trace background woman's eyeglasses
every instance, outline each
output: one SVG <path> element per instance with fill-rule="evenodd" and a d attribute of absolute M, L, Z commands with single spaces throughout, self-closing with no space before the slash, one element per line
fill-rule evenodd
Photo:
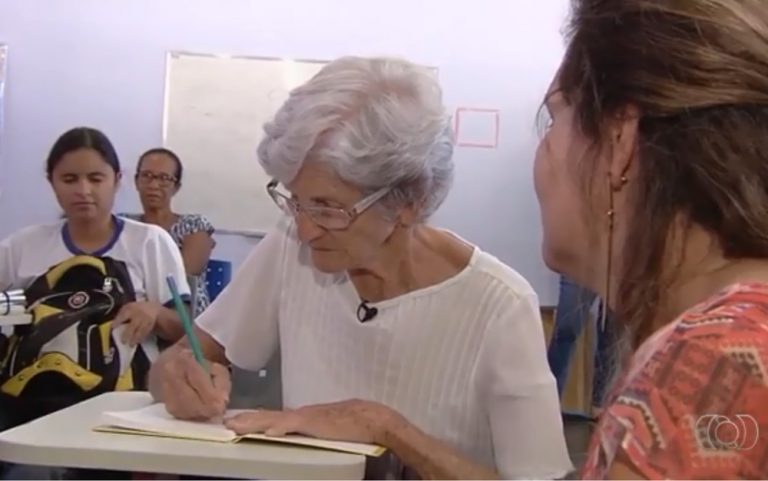
<path fill-rule="evenodd" d="M 347 228 L 354 220 L 358 216 L 390 192 L 391 187 L 385 187 L 362 199 L 349 209 L 310 205 L 306 206 L 300 204 L 296 200 L 277 190 L 279 184 L 277 180 L 272 180 L 267 185 L 267 192 L 278 207 L 287 214 L 295 217 L 301 212 L 305 213 L 316 225 L 331 230 L 342 230 Z"/>
<path fill-rule="evenodd" d="M 139 183 L 143 185 L 150 185 L 153 181 L 157 181 L 158 185 L 164 187 L 168 187 L 174 185 L 178 182 L 178 179 L 174 176 L 162 173 L 158 174 L 148 171 L 144 171 L 137 173 L 136 178 Z"/>

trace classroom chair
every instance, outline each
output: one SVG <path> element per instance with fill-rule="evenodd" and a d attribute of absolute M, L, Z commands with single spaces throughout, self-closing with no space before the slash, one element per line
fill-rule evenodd
<path fill-rule="evenodd" d="M 227 261 L 216 260 L 210 259 L 207 265 L 206 282 L 206 286 L 211 302 L 214 301 L 219 294 L 226 286 L 230 282 L 232 273 L 232 263 Z"/>

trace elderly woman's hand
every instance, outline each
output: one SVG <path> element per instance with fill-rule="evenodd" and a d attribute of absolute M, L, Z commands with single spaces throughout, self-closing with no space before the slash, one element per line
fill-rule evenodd
<path fill-rule="evenodd" d="M 382 404 L 369 401 L 350 400 L 341 402 L 303 407 L 295 410 L 277 411 L 260 410 L 239 414 L 224 421 L 226 426 L 239 434 L 256 433 L 263 433 L 270 436 L 281 436 L 292 433 L 296 433 L 319 438 L 355 442 L 382 444 L 388 430 L 393 428 L 396 424 L 404 420 L 398 413 Z"/>

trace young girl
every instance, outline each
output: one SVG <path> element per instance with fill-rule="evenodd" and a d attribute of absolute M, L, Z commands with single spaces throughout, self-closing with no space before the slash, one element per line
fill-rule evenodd
<path fill-rule="evenodd" d="M 97 130 L 83 127 L 67 131 L 54 144 L 47 160 L 47 176 L 65 218 L 55 223 L 27 227 L 0 241 L 0 290 L 24 289 L 51 267 L 76 255 L 91 255 L 97 257 L 108 257 L 125 264 L 137 299 L 123 306 L 113 320 L 115 340 L 132 347 L 139 345 L 151 362 L 158 354 L 157 344 L 158 338 L 173 342 L 182 336 L 183 329 L 175 311 L 170 308 L 172 297 L 166 283 L 166 277 L 171 274 L 176 280 L 183 298 L 190 298 L 183 261 L 169 233 L 159 227 L 116 217 L 111 212 L 121 177 L 120 163 L 114 148 L 106 136 Z M 4 405 L 12 401 L 2 396 L 0 406 L 7 419 L 3 419 L 6 428 L 29 420 L 29 414 Z M 63 353 L 77 360 L 77 346 L 73 344 L 71 351 Z M 146 386 L 134 386 L 140 390 Z"/>

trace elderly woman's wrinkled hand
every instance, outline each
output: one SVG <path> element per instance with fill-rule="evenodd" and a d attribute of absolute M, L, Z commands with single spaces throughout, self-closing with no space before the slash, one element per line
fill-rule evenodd
<path fill-rule="evenodd" d="M 381 404 L 369 401 L 350 400 L 334 403 L 308 406 L 293 410 L 279 411 L 259 410 L 239 414 L 225 420 L 226 426 L 239 434 L 263 433 L 269 436 L 282 436 L 293 433 L 325 439 L 356 442 L 381 444 L 387 432 L 400 417 L 398 413 Z"/>

